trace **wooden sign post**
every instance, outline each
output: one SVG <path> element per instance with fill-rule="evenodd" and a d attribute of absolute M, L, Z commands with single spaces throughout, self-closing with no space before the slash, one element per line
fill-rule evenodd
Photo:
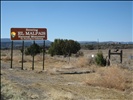
<path fill-rule="evenodd" d="M 24 41 L 22 41 L 22 68 L 21 68 L 23 71 L 23 62 L 24 50 Z"/>
<path fill-rule="evenodd" d="M 45 41 L 44 39 L 43 48 L 43 69 L 44 71 L 44 66 L 45 54 Z"/>
<path fill-rule="evenodd" d="M 120 57 L 120 63 L 122 63 L 122 56 L 123 54 L 122 49 L 119 53 L 117 52 L 111 52 L 111 50 L 109 50 L 108 55 L 110 60 L 112 54 L 113 55 L 119 55 Z"/>
<path fill-rule="evenodd" d="M 12 67 L 13 63 L 12 65 L 13 59 L 13 41 L 11 41 L 11 69 Z"/>

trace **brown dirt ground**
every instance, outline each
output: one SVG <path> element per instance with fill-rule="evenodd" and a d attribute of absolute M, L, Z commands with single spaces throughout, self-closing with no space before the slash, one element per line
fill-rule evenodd
<path fill-rule="evenodd" d="M 15 91 L 13 95 L 10 100 L 19 100 L 17 96 L 19 96 L 20 100 L 32 100 L 30 99 L 41 100 L 132 100 L 133 94 L 133 88 L 126 90 L 128 91 L 123 91 L 111 88 L 112 89 L 96 86 L 90 86 L 85 83 L 86 79 L 90 79 L 94 77 L 97 73 L 93 71 L 96 71 L 99 69 L 94 66 L 78 67 L 77 68 L 75 67 L 73 68 L 72 62 L 78 58 L 70 58 L 70 62 L 69 63 L 69 58 L 57 57 L 50 57 L 46 54 L 45 63 L 45 70 L 42 70 L 42 57 L 38 54 L 35 58 L 35 70 L 32 70 L 31 65 L 32 67 L 32 58 L 29 56 L 25 56 L 24 59 L 26 61 L 24 64 L 24 70 L 21 70 L 21 63 L 18 62 L 21 61 L 21 55 L 20 51 L 14 50 L 14 56 L 13 67 L 14 68 L 10 69 L 10 51 L 5 50 L 0 52 L 2 53 L 1 60 L 2 58 L 1 65 L 1 83 L 4 84 L 10 84 L 11 89 L 8 89 L 10 90 L 5 92 L 11 92 L 12 94 L 11 90 Z M 80 71 L 82 70 L 86 70 L 91 71 L 90 73 L 82 74 L 61 74 L 57 72 L 60 70 L 65 69 L 70 70 L 70 71 L 74 69 Z M 130 60 L 128 58 L 132 53 L 133 55 L 132 50 L 122 50 L 124 51 L 123 58 L 123 64 L 127 64 L 126 62 Z M 91 54 L 96 54 L 97 51 L 93 50 L 84 50 L 84 56 L 91 56 Z M 128 64 L 128 66 L 129 66 L 133 67 L 132 59 Z M 105 57 L 108 52 L 108 50 L 103 50 Z M 115 57 L 113 58 L 112 56 L 112 59 L 117 59 L 116 64 L 119 60 L 119 58 Z"/>

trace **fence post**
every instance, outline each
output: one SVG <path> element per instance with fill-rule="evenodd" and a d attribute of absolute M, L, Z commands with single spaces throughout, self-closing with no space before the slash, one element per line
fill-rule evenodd
<path fill-rule="evenodd" d="M 33 55 L 32 53 L 33 58 L 32 65 L 32 70 L 34 70 L 34 57 L 35 53 L 33 49 Z M 33 42 L 34 46 L 35 44 L 35 39 Z"/>
<path fill-rule="evenodd" d="M 110 60 L 110 54 L 111 50 L 110 49 L 108 53 L 108 54 Z"/>
<path fill-rule="evenodd" d="M 121 49 L 120 57 L 120 61 L 122 64 L 122 57 L 123 53 Z"/>
<path fill-rule="evenodd" d="M 23 61 L 24 49 L 24 41 L 22 41 L 22 65 L 21 69 L 23 70 Z"/>
<path fill-rule="evenodd" d="M 11 43 L 11 68 L 12 68 L 13 56 L 13 40 Z"/>
<path fill-rule="evenodd" d="M 43 50 L 43 69 L 44 71 L 44 66 L 45 54 L 45 41 L 44 39 Z"/>

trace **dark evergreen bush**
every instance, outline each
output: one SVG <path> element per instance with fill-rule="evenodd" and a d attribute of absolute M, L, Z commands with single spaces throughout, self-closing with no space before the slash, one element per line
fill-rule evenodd
<path fill-rule="evenodd" d="M 103 53 L 102 52 L 98 52 L 95 58 L 95 61 L 97 65 L 102 66 L 106 66 L 106 60 L 103 56 Z"/>
<path fill-rule="evenodd" d="M 34 56 L 32 55 L 36 56 L 35 55 L 42 52 L 42 50 L 38 44 L 34 43 L 32 45 L 25 50 L 25 55 L 29 55 Z"/>
<path fill-rule="evenodd" d="M 60 39 L 54 39 L 56 40 L 52 43 L 50 48 L 49 49 L 49 53 L 51 56 L 58 55 L 65 55 L 63 56 L 69 55 L 70 56 L 73 52 L 73 54 L 77 53 L 80 49 L 80 45 L 77 41 L 71 40 L 64 39 L 66 40 Z"/>

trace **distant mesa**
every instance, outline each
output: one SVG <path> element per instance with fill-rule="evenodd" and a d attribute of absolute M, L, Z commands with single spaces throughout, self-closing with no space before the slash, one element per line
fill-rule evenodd
<path fill-rule="evenodd" d="M 11 46 L 11 42 L 10 38 L 2 38 L 1 41 L 1 47 L 2 49 L 6 48 L 10 48 Z M 16 40 L 18 41 L 14 41 L 14 47 L 21 47 L 22 45 L 22 41 L 20 40 Z M 25 43 L 24 44 L 26 47 L 31 45 L 33 42 L 33 40 L 25 40 Z M 45 40 L 45 44 L 46 46 L 50 46 L 51 45 L 51 41 L 47 40 Z M 34 41 L 39 45 L 43 45 L 43 41 L 38 40 Z"/>
<path fill-rule="evenodd" d="M 2 38 L 1 41 L 1 46 L 2 50 L 4 48 L 10 48 L 11 46 L 11 39 L 9 38 Z M 103 42 L 99 42 L 99 43 L 112 44 L 116 43 L 127 44 L 133 44 L 133 42 L 117 42 L 113 41 L 115 42 L 111 41 L 107 41 Z M 96 43 L 96 46 L 98 42 L 96 41 L 78 41 L 79 43 L 84 45 L 85 44 L 95 45 Z M 22 46 L 22 40 L 18 40 L 14 41 L 14 47 L 18 47 Z M 33 40 L 25 40 L 25 44 L 23 45 L 27 46 L 30 46 L 33 42 Z M 52 42 L 48 40 L 45 40 L 45 44 L 46 46 L 50 46 Z M 43 39 L 42 41 L 40 40 L 36 40 L 35 42 L 40 45 L 43 45 Z M 16 33 L 12 33 L 14 37 L 15 34 Z"/>

